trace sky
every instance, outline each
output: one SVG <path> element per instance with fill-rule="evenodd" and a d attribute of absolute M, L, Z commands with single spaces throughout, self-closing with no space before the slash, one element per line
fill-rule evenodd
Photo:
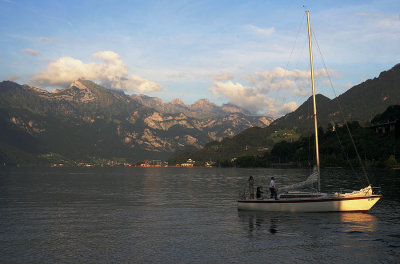
<path fill-rule="evenodd" d="M 388 70 L 400 62 L 400 0 L 368 1 L 298 1 L 222 0 L 126 1 L 64 0 L 34 1 L 0 0 L 2 19 L 0 27 L 0 80 L 9 80 L 49 90 L 64 88 L 76 79 L 84 78 L 113 89 L 123 90 L 127 94 L 142 94 L 161 98 L 165 103 L 180 97 L 187 105 L 205 97 L 218 105 L 233 103 L 257 114 L 267 115 L 276 118 L 294 110 L 311 95 L 306 17 L 305 10 L 310 10 L 317 93 L 333 98 L 355 85 L 378 76 L 381 71 Z"/>

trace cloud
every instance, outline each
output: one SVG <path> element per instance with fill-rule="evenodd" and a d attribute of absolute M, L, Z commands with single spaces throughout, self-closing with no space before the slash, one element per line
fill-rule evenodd
<path fill-rule="evenodd" d="M 224 97 L 228 98 L 230 103 L 231 103 L 246 109 L 254 113 L 262 112 L 267 106 L 267 102 L 264 95 L 258 92 L 257 88 L 243 86 L 243 85 L 239 83 L 235 83 L 231 81 L 222 82 L 222 81 L 215 82 L 213 87 L 209 88 L 209 89 L 217 98 Z"/>
<path fill-rule="evenodd" d="M 40 54 L 40 52 L 32 49 L 26 48 L 27 49 L 23 49 L 22 52 L 35 56 L 39 56 Z"/>
<path fill-rule="evenodd" d="M 85 63 L 80 60 L 70 57 L 62 57 L 55 61 L 49 64 L 46 72 L 34 76 L 30 81 L 39 85 L 64 87 L 73 81 L 80 78 L 98 81 L 102 84 L 114 89 L 130 92 L 137 92 L 146 93 L 163 90 L 161 85 L 134 74 L 130 74 L 126 66 L 118 54 L 112 51 L 100 51 L 92 55 L 93 58 L 101 62 L 95 62 Z"/>
<path fill-rule="evenodd" d="M 46 37 L 40 37 L 38 38 L 39 42 L 53 42 L 54 40 L 54 39 Z"/>
<path fill-rule="evenodd" d="M 20 78 L 20 76 L 14 75 L 10 76 L 6 79 L 9 81 L 14 81 Z"/>
<path fill-rule="evenodd" d="M 136 91 L 142 93 L 147 93 L 164 90 L 160 84 L 147 80 L 137 75 L 133 74 L 131 74 L 128 79 L 121 80 L 119 88 L 115 87 L 112 88 L 123 90 L 126 91 L 132 90 L 131 87 L 135 87 L 133 91 Z M 116 81 L 117 85 L 118 87 L 118 81 L 117 83 Z"/>
<path fill-rule="evenodd" d="M 283 104 L 275 99 L 267 96 L 254 87 L 250 87 L 242 85 L 241 83 L 229 81 L 224 82 L 220 81 L 216 81 L 213 86 L 209 89 L 219 100 L 221 97 L 228 98 L 230 104 L 234 104 L 247 110 L 255 114 L 265 114 L 269 115 L 273 117 L 277 117 L 285 114 L 291 112 L 297 108 L 296 102 L 291 102 Z"/>
<path fill-rule="evenodd" d="M 300 88 L 295 89 L 293 92 L 294 95 L 300 97 L 306 97 L 310 96 L 310 89 L 304 89 L 304 87 L 300 87 Z"/>
<path fill-rule="evenodd" d="M 349 89 L 353 87 L 354 85 L 350 82 L 348 82 L 342 85 L 344 88 Z"/>
<path fill-rule="evenodd" d="M 216 80 L 219 81 L 231 80 L 234 79 L 234 75 L 229 73 L 221 73 L 219 74 L 213 74 L 211 77 Z"/>
<path fill-rule="evenodd" d="M 256 86 L 264 93 L 268 93 L 274 91 L 297 90 L 297 95 L 303 94 L 304 87 L 310 87 L 310 71 L 306 70 L 300 70 L 296 69 L 292 70 L 286 70 L 280 67 L 277 67 L 272 70 L 267 70 L 263 72 L 257 72 L 253 74 L 250 74 L 245 77 L 248 82 Z M 324 69 L 314 70 L 314 75 L 315 79 L 322 77 L 327 77 L 327 73 Z"/>
<path fill-rule="evenodd" d="M 297 103 L 293 101 L 294 102 L 291 102 L 283 104 L 279 110 L 279 114 L 284 115 L 288 113 L 292 112 L 297 109 Z"/>
<path fill-rule="evenodd" d="M 263 72 L 258 72 L 244 76 L 244 80 L 239 82 L 225 81 L 215 81 L 212 87 L 209 89 L 217 99 L 223 98 L 228 99 L 230 103 L 237 105 L 255 114 L 267 114 L 275 118 L 293 111 L 298 107 L 296 100 L 302 97 L 306 97 L 310 96 L 311 90 L 310 72 L 307 70 L 288 70 L 278 67 L 271 70 L 267 70 Z M 325 81 L 321 78 L 327 76 L 326 70 L 322 69 L 314 72 L 316 78 L 322 85 Z"/>
<path fill-rule="evenodd" d="M 253 33 L 261 35 L 268 36 L 274 33 L 275 31 L 274 27 L 263 28 L 259 27 L 249 24 L 245 26 L 247 30 Z"/>
<path fill-rule="evenodd" d="M 362 23 L 363 27 L 358 30 L 364 33 L 362 39 L 366 41 L 370 41 L 379 40 L 378 43 L 382 43 L 384 39 L 392 40 L 399 40 L 400 28 L 400 14 L 396 13 L 356 13 L 356 16 L 359 17 Z"/>

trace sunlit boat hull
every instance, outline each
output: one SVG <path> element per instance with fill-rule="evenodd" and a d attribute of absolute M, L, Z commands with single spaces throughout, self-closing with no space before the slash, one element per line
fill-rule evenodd
<path fill-rule="evenodd" d="M 269 211 L 274 212 L 366 212 L 372 208 L 380 199 L 382 195 L 371 195 L 371 196 L 340 198 L 325 198 L 303 199 L 295 199 L 273 200 L 272 199 L 266 200 L 238 200 L 238 209 L 241 210 Z"/>

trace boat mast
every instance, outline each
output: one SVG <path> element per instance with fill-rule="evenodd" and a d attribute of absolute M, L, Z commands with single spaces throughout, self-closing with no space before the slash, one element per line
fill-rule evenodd
<path fill-rule="evenodd" d="M 307 17 L 308 30 L 309 48 L 310 57 L 311 77 L 312 84 L 313 104 L 314 123 L 315 133 L 315 137 L 316 157 L 316 162 L 318 174 L 318 191 L 320 191 L 320 168 L 319 155 L 318 134 L 317 118 L 316 107 L 315 89 L 314 78 L 313 57 L 312 48 L 311 33 L 310 22 L 310 18 L 309 11 L 306 11 Z"/>

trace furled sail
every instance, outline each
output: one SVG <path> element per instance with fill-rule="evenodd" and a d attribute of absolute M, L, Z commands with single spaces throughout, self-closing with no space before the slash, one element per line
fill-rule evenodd
<path fill-rule="evenodd" d="M 351 193 L 343 193 L 345 194 L 338 193 L 333 194 L 337 197 L 343 197 L 347 198 L 352 197 L 356 197 L 369 196 L 373 195 L 373 193 L 371 185 L 368 186 L 358 191 L 354 191 Z"/>
<path fill-rule="evenodd" d="M 279 192 L 281 193 L 286 192 L 292 190 L 299 189 L 312 186 L 314 184 L 318 182 L 319 176 L 319 171 L 315 168 L 314 167 L 313 173 L 304 181 L 294 184 L 286 186 L 284 186 L 278 189 Z"/>

